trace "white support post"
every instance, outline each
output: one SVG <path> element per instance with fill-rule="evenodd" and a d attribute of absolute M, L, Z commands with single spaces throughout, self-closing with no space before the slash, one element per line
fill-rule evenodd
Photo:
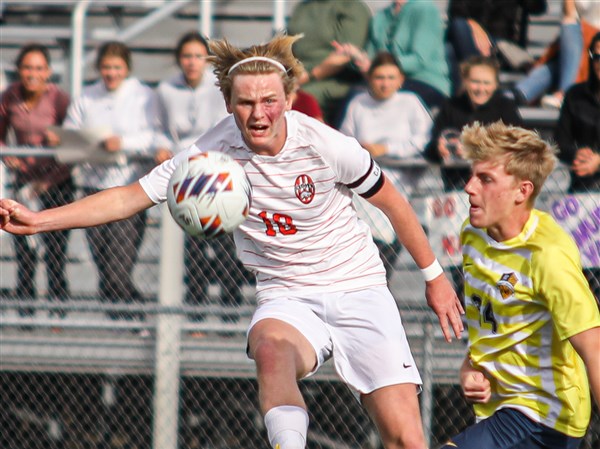
<path fill-rule="evenodd" d="M 85 28 L 85 20 L 87 12 L 92 0 L 81 0 L 76 6 L 72 14 L 71 21 L 72 34 L 70 68 L 70 90 L 71 98 L 77 98 L 80 96 L 83 83 L 83 71 L 84 67 L 83 60 L 83 56 L 85 40 L 84 34 Z"/>
<path fill-rule="evenodd" d="M 200 4 L 199 6 L 200 14 L 199 18 L 200 20 L 200 31 L 206 38 L 211 38 L 213 34 L 213 0 L 199 0 Z"/>
<path fill-rule="evenodd" d="M 274 0 L 273 28 L 273 35 L 286 29 L 286 0 Z"/>
<path fill-rule="evenodd" d="M 177 449 L 178 447 L 180 371 L 181 315 L 173 313 L 163 313 L 158 316 L 156 331 L 155 367 L 155 380 L 153 400 L 153 449 Z M 171 217 L 167 205 L 161 204 L 161 247 L 159 295 L 159 301 L 161 308 L 176 308 L 182 305 L 184 291 L 183 281 L 184 269 L 184 234 Z"/>
<path fill-rule="evenodd" d="M 433 408 L 433 390 L 434 386 L 433 369 L 433 358 L 434 324 L 427 321 L 424 325 L 424 343 L 422 369 L 423 391 L 422 390 L 421 410 L 424 433 L 427 446 L 428 448 L 431 439 Z"/>

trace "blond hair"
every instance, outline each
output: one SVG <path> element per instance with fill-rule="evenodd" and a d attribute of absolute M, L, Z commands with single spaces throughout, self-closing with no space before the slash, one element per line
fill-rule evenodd
<path fill-rule="evenodd" d="M 294 56 L 292 52 L 292 46 L 302 35 L 289 36 L 283 34 L 279 34 L 265 44 L 255 45 L 245 49 L 237 48 L 225 39 L 209 41 L 210 52 L 214 55 L 210 59 L 214 67 L 214 71 L 218 79 L 217 83 L 226 101 L 230 101 L 233 77 L 238 74 L 257 74 L 280 73 L 283 83 L 286 96 L 294 91 L 297 79 L 303 71 L 303 66 Z M 285 72 L 281 71 L 275 64 L 262 60 L 253 60 L 237 66 L 233 72 L 229 73 L 231 67 L 245 59 L 257 56 L 268 58 L 280 63 L 285 68 Z"/>
<path fill-rule="evenodd" d="M 518 179 L 531 181 L 534 188 L 528 204 L 532 206 L 549 174 L 553 171 L 556 163 L 557 148 L 543 140 L 537 132 L 515 126 L 505 125 L 502 121 L 498 121 L 486 126 L 476 122 L 464 128 L 461 136 L 466 158 L 473 162 L 479 162 L 495 160 L 503 163 L 507 173 L 514 176 Z"/>

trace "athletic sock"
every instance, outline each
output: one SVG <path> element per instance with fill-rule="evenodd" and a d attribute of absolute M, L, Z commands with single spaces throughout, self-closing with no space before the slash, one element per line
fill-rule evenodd
<path fill-rule="evenodd" d="M 273 448 L 279 447 L 279 449 L 305 449 L 307 431 L 309 418 L 307 412 L 301 407 L 284 405 L 272 408 L 265 414 L 264 419 L 268 434 L 269 442 Z"/>

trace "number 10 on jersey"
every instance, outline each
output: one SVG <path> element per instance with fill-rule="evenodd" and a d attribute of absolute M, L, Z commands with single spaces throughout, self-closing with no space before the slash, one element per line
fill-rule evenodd
<path fill-rule="evenodd" d="M 293 219 L 288 215 L 277 213 L 270 213 L 263 211 L 258 214 L 263 221 L 266 227 L 265 235 L 273 237 L 276 236 L 277 232 L 283 235 L 291 235 L 296 234 L 297 230 L 296 226 L 293 223 Z"/>

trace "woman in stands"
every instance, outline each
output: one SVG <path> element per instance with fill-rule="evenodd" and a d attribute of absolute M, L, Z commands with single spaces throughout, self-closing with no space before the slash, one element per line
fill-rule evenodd
<path fill-rule="evenodd" d="M 13 131 L 17 145 L 36 147 L 49 147 L 59 144 L 59 137 L 48 128 L 62 124 L 70 101 L 69 96 L 57 86 L 49 81 L 52 71 L 50 67 L 50 54 L 46 47 L 35 43 L 22 47 L 15 62 L 19 79 L 8 87 L 2 96 L 0 107 L 0 146 L 7 145 L 8 131 Z M 17 195 L 28 203 L 38 202 L 44 209 L 63 205 L 73 201 L 74 189 L 69 167 L 58 163 L 51 157 L 17 157 L 7 156 L 2 158 L 5 165 L 15 175 L 14 186 Z M 61 231 L 43 235 L 41 239 L 45 247 L 44 259 L 46 266 L 48 285 L 48 299 L 53 300 L 65 300 L 69 295 L 65 271 L 67 246 L 69 231 Z M 21 236 L 15 236 L 14 240 L 17 263 L 17 284 L 15 296 L 20 299 L 32 299 L 36 298 L 35 277 L 37 250 L 34 244 L 35 240 Z M 33 315 L 33 309 L 20 309 L 21 315 Z M 63 311 L 57 311 L 59 316 L 64 316 Z"/>
<path fill-rule="evenodd" d="M 175 76 L 161 82 L 157 89 L 161 133 L 155 160 L 160 163 L 192 145 L 199 137 L 228 115 L 223 97 L 216 84 L 217 79 L 207 59 L 209 55 L 208 44 L 205 38 L 194 30 L 181 36 L 175 48 L 175 59 L 180 71 Z M 185 250 L 187 287 L 185 301 L 192 305 L 201 305 L 207 303 L 209 280 L 216 280 L 221 286 L 221 304 L 234 307 L 240 305 L 243 299 L 241 287 L 249 276 L 235 255 L 235 249 L 232 236 L 228 235 L 213 241 L 209 241 L 195 238 L 186 238 Z M 222 316 L 225 321 L 237 321 L 238 313 L 232 312 Z M 195 314 L 192 319 L 200 322 L 204 317 L 200 314 Z M 200 337 L 205 335 L 201 332 L 192 332 L 192 336 Z"/>
<path fill-rule="evenodd" d="M 155 96 L 152 90 L 130 74 L 131 68 L 131 53 L 129 48 L 121 42 L 108 41 L 99 48 L 96 63 L 100 78 L 97 82 L 85 88 L 82 94 L 69 108 L 64 127 L 71 129 L 84 129 L 91 128 L 107 130 L 107 135 L 101 143 L 101 151 L 120 154 L 126 157 L 126 162 L 98 163 L 85 163 L 78 166 L 76 182 L 87 196 L 104 189 L 131 182 L 143 175 L 151 168 L 150 158 L 145 162 L 140 161 L 139 156 L 152 156 L 155 137 L 154 129 L 157 115 Z M 134 285 L 132 274 L 146 227 L 146 215 L 144 211 L 125 220 L 86 230 L 86 234 L 99 274 L 99 291 L 103 301 L 121 303 L 140 302 L 143 296 Z M 132 318 L 132 314 L 110 312 L 109 316 L 113 318 Z M 131 156 L 139 157 L 132 161 Z"/>
<path fill-rule="evenodd" d="M 514 100 L 507 98 L 498 90 L 499 82 L 499 64 L 495 59 L 479 56 L 474 56 L 461 65 L 461 75 L 463 86 L 463 93 L 449 99 L 442 107 L 435 119 L 430 141 L 425 150 L 425 157 L 434 162 L 442 162 L 447 163 L 442 166 L 442 178 L 446 190 L 462 190 L 470 176 L 470 170 L 466 165 L 452 166 L 448 164 L 453 158 L 462 159 L 462 150 L 460 142 L 451 142 L 454 148 L 452 152 L 447 138 L 448 132 L 460 132 L 465 125 L 473 123 L 477 121 L 485 125 L 501 120 L 506 124 L 521 126 L 522 122 L 517 105 Z"/>

